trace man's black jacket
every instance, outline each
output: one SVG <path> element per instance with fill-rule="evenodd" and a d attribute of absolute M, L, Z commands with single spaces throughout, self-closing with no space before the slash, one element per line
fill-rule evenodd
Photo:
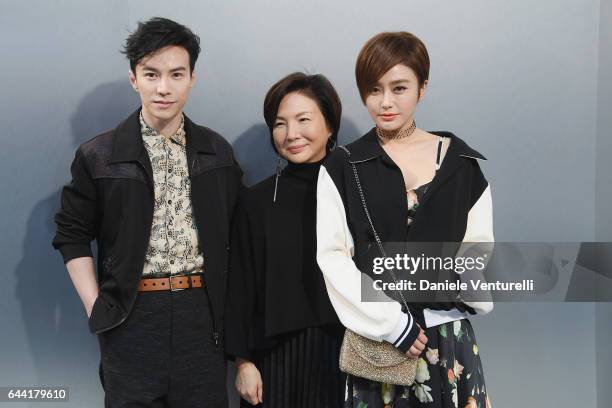
<path fill-rule="evenodd" d="M 91 332 L 99 333 L 121 324 L 129 314 L 136 298 L 138 284 L 141 277 L 152 224 L 154 203 L 154 188 L 152 167 L 141 136 L 138 110 L 113 130 L 100 135 L 81 145 L 78 149 L 71 167 L 72 181 L 62 190 L 61 207 L 55 218 L 57 229 L 52 245 L 62 253 L 65 262 L 75 258 L 92 256 L 90 244 L 95 238 L 98 248 L 98 279 L 101 293 L 94 304 L 89 323 Z M 193 212 L 197 225 L 200 248 L 204 257 L 204 278 L 211 305 L 215 341 L 221 335 L 225 298 L 229 244 L 229 224 L 241 185 L 242 172 L 235 160 L 230 144 L 212 130 L 195 124 L 185 116 L 186 145 Z"/>

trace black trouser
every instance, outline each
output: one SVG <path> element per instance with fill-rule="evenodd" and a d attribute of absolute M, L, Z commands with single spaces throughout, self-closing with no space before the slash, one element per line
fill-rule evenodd
<path fill-rule="evenodd" d="M 99 335 L 101 354 L 100 376 L 105 393 L 105 407 L 207 407 L 227 407 L 226 382 L 226 366 L 221 346 L 215 346 L 212 336 L 212 320 L 206 290 L 202 288 L 175 291 L 139 292 L 132 312 L 122 324 Z"/>

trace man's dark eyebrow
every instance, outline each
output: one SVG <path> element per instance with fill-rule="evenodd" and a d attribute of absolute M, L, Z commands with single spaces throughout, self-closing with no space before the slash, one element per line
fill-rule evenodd
<path fill-rule="evenodd" d="M 148 71 L 157 72 L 155 73 L 160 72 L 157 69 L 147 65 L 143 63 L 141 63 L 142 69 Z"/>
<path fill-rule="evenodd" d="M 157 73 L 159 73 L 159 71 L 155 68 L 152 67 L 145 64 L 141 64 L 143 70 L 150 71 Z M 179 66 L 181 67 L 177 67 L 170 70 L 170 72 L 187 71 L 187 68 L 183 66 Z"/>

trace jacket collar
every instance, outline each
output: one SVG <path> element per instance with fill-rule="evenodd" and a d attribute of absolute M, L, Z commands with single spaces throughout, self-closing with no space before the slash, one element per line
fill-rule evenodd
<path fill-rule="evenodd" d="M 390 159 L 380 144 L 374 127 L 368 133 L 348 146 L 351 153 L 351 162 L 356 163 L 367 161 L 379 157 L 384 161 L 390 161 Z M 433 131 L 429 132 L 438 136 L 450 138 L 451 141 L 447 152 L 444 161 L 451 158 L 455 158 L 449 161 L 453 161 L 457 158 L 462 157 L 483 160 L 487 160 L 484 156 L 469 146 L 462 140 L 450 132 L 442 131 Z"/>
<path fill-rule="evenodd" d="M 478 152 L 470 147 L 461 139 L 450 132 L 442 131 L 433 131 L 429 132 L 438 136 L 450 138 L 450 144 L 442 162 L 441 167 L 436 173 L 420 203 L 422 206 L 429 198 L 443 183 L 447 179 L 463 164 L 466 159 L 486 160 L 486 158 Z M 398 169 L 397 166 L 383 149 L 379 142 L 374 127 L 363 137 L 348 146 L 350 153 L 350 157 L 349 162 L 356 164 L 366 162 L 379 157 L 381 161 Z"/>
<path fill-rule="evenodd" d="M 146 153 L 142 138 L 139 117 L 141 108 L 139 108 L 120 124 L 117 127 L 114 131 L 114 142 L 111 160 L 111 163 L 139 161 Z M 216 152 L 212 143 L 209 137 L 200 127 L 195 124 L 184 114 L 187 149 L 200 153 L 216 154 Z"/>

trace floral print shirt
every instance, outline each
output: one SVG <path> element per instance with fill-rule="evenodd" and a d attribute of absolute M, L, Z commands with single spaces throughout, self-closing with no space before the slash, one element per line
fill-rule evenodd
<path fill-rule="evenodd" d="M 203 257 L 198 244 L 197 228 L 193 215 L 191 199 L 191 187 L 187 164 L 186 147 L 186 139 L 184 127 L 184 117 L 176 133 L 170 137 L 165 137 L 146 124 L 141 113 L 140 120 L 142 138 L 152 166 L 154 185 L 154 209 L 150 240 L 146 255 L 143 272 L 143 276 L 152 275 L 185 274 L 203 272 Z"/>

